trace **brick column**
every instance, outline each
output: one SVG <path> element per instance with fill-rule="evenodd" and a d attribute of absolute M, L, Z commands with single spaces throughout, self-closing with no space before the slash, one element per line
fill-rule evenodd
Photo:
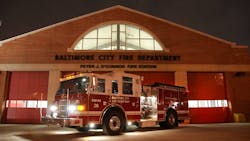
<path fill-rule="evenodd" d="M 54 100 L 54 98 L 59 86 L 59 82 L 61 81 L 59 81 L 61 73 L 59 70 L 51 70 L 49 71 L 49 75 L 48 90 L 48 98 L 47 96 L 48 105 L 47 114 L 49 109 L 49 108 L 52 103 Z"/>
<path fill-rule="evenodd" d="M 225 79 L 224 79 L 225 81 L 227 98 L 228 102 L 229 112 L 229 122 L 234 122 L 233 112 L 234 113 L 236 112 L 234 106 L 236 106 L 236 98 L 237 100 L 236 96 L 237 96 L 235 93 L 234 83 L 235 83 L 233 79 L 234 75 L 234 73 L 232 72 L 225 72 L 224 75 Z"/>
<path fill-rule="evenodd" d="M 187 73 L 186 71 L 179 71 L 175 72 L 175 85 L 185 87 L 186 89 L 187 90 L 188 90 L 188 86 Z M 185 124 L 189 124 L 190 123 L 190 119 L 185 119 L 184 122 Z"/>
<path fill-rule="evenodd" d="M 0 119 L 1 123 L 2 123 L 6 122 L 3 120 L 7 117 L 5 117 L 6 115 L 5 111 L 6 99 L 7 95 L 8 83 L 9 73 L 6 71 L 0 71 Z"/>

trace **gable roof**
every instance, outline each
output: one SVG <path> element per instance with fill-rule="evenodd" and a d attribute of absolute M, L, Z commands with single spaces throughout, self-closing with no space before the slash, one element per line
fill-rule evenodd
<path fill-rule="evenodd" d="M 218 41 L 223 43 L 231 45 L 231 47 L 238 48 L 238 47 L 243 48 L 247 48 L 247 46 L 237 46 L 236 43 L 232 42 L 216 37 L 199 31 L 194 29 L 189 28 L 185 26 L 180 25 L 170 21 L 157 17 L 153 16 L 149 14 L 138 11 L 130 8 L 119 5 L 115 5 L 117 6 L 114 6 L 100 10 L 74 18 L 61 22 L 54 24 L 29 32 L 7 39 L 0 41 L 0 46 L 5 43 L 8 42 L 33 34 L 34 34 L 41 31 L 55 27 L 60 25 L 78 20 L 86 17 L 90 16 L 107 11 L 109 11 L 115 9 L 120 9 L 142 15 L 158 20 L 169 24 L 177 27 L 180 28 L 193 32 L 201 35 Z"/>

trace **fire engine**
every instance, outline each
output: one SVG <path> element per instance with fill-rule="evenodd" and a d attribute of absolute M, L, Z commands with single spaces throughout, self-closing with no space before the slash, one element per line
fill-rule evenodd
<path fill-rule="evenodd" d="M 159 83 L 141 86 L 143 77 L 137 75 L 124 72 L 109 72 L 107 73 L 81 73 L 65 77 L 60 79 L 60 85 L 55 97 L 55 101 L 50 107 L 50 114 L 43 118 L 43 121 L 47 123 L 56 123 L 62 126 L 81 128 L 96 128 L 101 127 L 104 133 L 111 135 L 116 135 L 125 131 L 128 126 L 132 125 L 136 125 L 140 127 L 147 127 L 159 125 L 164 128 L 173 128 L 177 127 L 179 122 L 189 118 L 187 95 L 186 88 L 182 87 Z"/>

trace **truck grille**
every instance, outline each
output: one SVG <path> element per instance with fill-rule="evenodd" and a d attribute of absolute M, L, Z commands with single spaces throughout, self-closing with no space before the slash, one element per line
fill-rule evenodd
<path fill-rule="evenodd" d="M 59 100 L 58 107 L 58 117 L 63 118 L 64 118 L 68 117 L 68 113 L 67 108 L 68 103 L 66 99 L 62 99 L 64 100 Z"/>

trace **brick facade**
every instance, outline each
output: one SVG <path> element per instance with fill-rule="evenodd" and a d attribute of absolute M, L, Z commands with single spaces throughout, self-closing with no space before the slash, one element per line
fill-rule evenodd
<path fill-rule="evenodd" d="M 0 71 L 43 71 L 45 70 L 50 72 L 61 71 L 89 71 L 88 68 L 80 68 L 80 64 L 153 64 L 158 65 L 156 69 L 154 68 L 145 69 L 145 68 L 132 69 L 132 71 L 167 71 L 176 72 L 179 74 L 185 74 L 190 71 L 195 72 L 221 72 L 225 73 L 226 85 L 228 100 L 232 102 L 231 115 L 236 112 L 240 112 L 245 113 L 249 121 L 250 120 L 249 105 L 250 100 L 247 95 L 250 90 L 249 86 L 250 59 L 247 47 L 238 46 L 234 43 L 205 34 L 171 22 L 120 6 L 115 6 L 110 8 L 99 11 L 76 18 L 41 29 L 3 41 L 0 47 Z M 154 36 L 168 52 L 154 52 L 140 51 L 136 52 L 120 51 L 104 51 L 106 52 L 97 51 L 69 52 L 80 39 L 80 38 L 93 29 L 101 25 L 106 25 L 113 23 L 123 23 L 135 25 L 142 28 Z M 99 60 L 99 59 L 79 61 L 75 60 L 56 60 L 55 55 L 70 55 L 74 54 L 92 54 L 95 56 L 111 54 L 115 56 L 124 55 L 138 56 L 139 55 L 175 55 L 180 56 L 180 60 L 176 61 L 164 61 L 144 60 L 140 61 L 136 60 L 121 60 L 117 59 L 111 60 Z M 244 72 L 245 76 L 238 78 L 234 77 L 237 72 Z M 113 69 L 100 69 L 96 68 L 92 70 L 107 71 Z M 184 80 L 181 84 L 187 85 L 186 75 Z M 131 70 L 131 68 L 127 68 L 123 70 Z M 235 82 L 242 82 L 240 85 Z M 47 91 L 52 91 L 49 87 Z M 180 77 L 178 80 L 183 81 Z M 5 87 L 0 87 L 2 90 Z M 50 80 L 51 83 L 55 81 Z"/>

